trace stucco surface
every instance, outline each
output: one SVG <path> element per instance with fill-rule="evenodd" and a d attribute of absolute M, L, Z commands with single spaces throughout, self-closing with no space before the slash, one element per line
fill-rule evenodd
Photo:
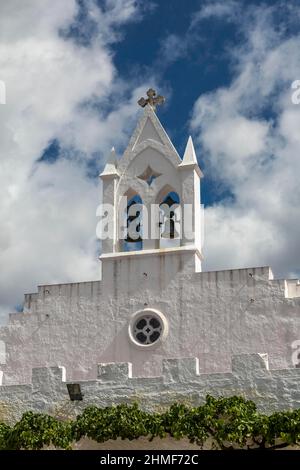
<path fill-rule="evenodd" d="M 59 285 L 41 286 L 36 294 L 26 294 L 24 313 L 12 314 L 7 326 L 0 329 L 0 338 L 6 342 L 6 364 L 2 364 L 3 384 L 30 383 L 32 367 L 65 366 L 68 380 L 91 379 L 96 377 L 96 364 L 102 362 L 132 362 L 133 376 L 156 376 L 162 373 L 162 358 L 199 357 L 200 372 L 230 372 L 232 354 L 263 352 L 268 353 L 271 368 L 292 368 L 292 342 L 300 338 L 300 298 L 286 298 L 285 280 L 271 280 L 269 268 L 256 268 L 227 271 L 193 273 L 195 254 L 188 253 L 180 255 L 164 254 L 105 261 L 105 275 L 103 281 Z M 150 350 L 136 347 L 130 340 L 128 333 L 128 324 L 133 313 L 144 308 L 153 308 L 162 312 L 169 324 L 169 332 L 164 342 Z"/>
<path fill-rule="evenodd" d="M 0 395 L 4 413 L 20 414 L 24 407 L 48 411 L 65 404 L 70 407 L 66 386 L 61 375 L 65 369 L 67 381 L 81 381 L 85 396 L 83 403 L 71 405 L 75 407 L 90 403 L 104 405 L 120 401 L 132 401 L 138 398 L 146 406 L 159 406 L 181 397 L 196 401 L 202 399 L 206 393 L 227 394 L 239 393 L 255 399 L 262 409 L 298 407 L 299 369 L 294 368 L 293 358 L 295 341 L 300 341 L 300 299 L 299 280 L 275 280 L 269 267 L 260 267 L 208 272 L 201 272 L 202 248 L 200 206 L 200 180 L 201 174 L 190 138 L 182 161 L 150 106 L 146 108 L 123 156 L 117 163 L 113 152 L 101 177 L 103 181 L 103 202 L 112 204 L 115 212 L 113 238 L 102 242 L 101 275 L 99 281 L 39 286 L 36 293 L 26 294 L 23 313 L 11 314 L 7 325 L 0 329 L 0 339 L 6 345 L 5 363 L 0 365 L 2 380 Z M 160 248 L 157 239 L 144 240 L 143 250 L 136 252 L 121 252 L 117 229 L 119 200 L 125 194 L 139 193 L 145 204 L 158 203 L 170 191 L 177 191 L 181 205 L 189 203 L 192 208 L 191 238 L 184 235 L 177 247 Z M 159 341 L 148 349 L 136 345 L 130 338 L 128 329 L 133 315 L 144 309 L 152 309 L 161 313 L 166 322 L 164 341 Z M 280 371 L 257 367 L 252 354 L 268 353 L 270 369 L 287 369 Z M 150 184 L 139 177 L 150 166 L 159 176 Z M 116 374 L 112 365 L 102 371 L 96 381 L 98 363 L 115 363 Z M 127 366 L 118 363 L 131 363 L 132 379 L 128 375 Z M 182 358 L 198 358 L 196 375 L 194 359 Z M 104 379 L 105 374 L 112 375 L 111 380 Z M 243 357 L 243 361 L 237 364 L 237 357 Z"/>
<path fill-rule="evenodd" d="M 252 400 L 257 404 L 259 410 L 268 413 L 278 410 L 294 409 L 300 407 L 300 369 L 294 369 L 272 370 L 268 369 L 267 354 L 244 354 L 232 356 L 232 363 L 231 372 L 208 374 L 199 373 L 199 362 L 197 358 L 168 359 L 163 360 L 163 371 L 160 377 L 138 378 L 131 376 L 131 364 L 127 363 L 99 364 L 97 379 L 86 381 L 78 381 L 83 397 L 82 401 L 70 401 L 63 370 L 57 367 L 47 368 L 37 368 L 33 370 L 31 383 L 27 385 L 9 386 L 0 386 L 0 419 L 11 422 L 20 419 L 24 410 L 31 410 L 48 413 L 63 419 L 74 417 L 89 405 L 95 405 L 103 407 L 124 403 L 138 403 L 141 408 L 150 411 L 162 411 L 175 402 L 182 402 L 193 406 L 203 403 L 207 394 L 215 396 L 225 396 L 240 395 Z"/>

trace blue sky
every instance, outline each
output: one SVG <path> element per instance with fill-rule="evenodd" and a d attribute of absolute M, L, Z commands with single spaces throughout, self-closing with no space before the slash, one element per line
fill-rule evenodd
<path fill-rule="evenodd" d="M 130 79 L 138 73 L 146 77 L 150 73 L 156 75 L 158 83 L 167 91 L 167 100 L 166 105 L 157 111 L 179 153 L 183 155 L 189 129 L 188 124 L 194 104 L 199 95 L 229 83 L 231 72 L 224 54 L 225 47 L 238 36 L 237 28 L 220 20 L 216 21 L 211 20 L 204 22 L 200 31 L 196 28 L 192 29 L 191 24 L 193 17 L 203 2 L 192 1 L 184 2 L 176 0 L 172 2 L 157 2 L 155 7 L 147 14 L 141 23 L 134 23 L 129 26 L 123 41 L 115 46 L 115 62 L 118 69 L 123 76 Z M 210 183 L 207 179 L 203 185 L 202 199 L 205 204 L 212 202 L 216 196 L 211 189 Z M 178 38 L 173 49 L 171 45 L 171 38 Z M 213 44 L 211 44 L 211 36 L 213 30 L 215 35 Z M 183 46 L 183 51 L 179 50 L 177 41 Z"/>
<path fill-rule="evenodd" d="M 37 284 L 95 279 L 99 277 L 97 258 L 99 247 L 95 238 L 96 208 L 100 200 L 98 176 L 112 145 L 122 154 L 140 113 L 137 101 L 151 85 L 166 96 L 166 104 L 158 109 L 158 115 L 181 156 L 190 133 L 193 137 L 200 165 L 206 176 L 202 183 L 202 201 L 205 205 L 204 269 L 220 269 L 271 264 L 276 276 L 298 277 L 300 273 L 299 237 L 300 233 L 299 203 L 300 145 L 299 120 L 300 107 L 291 102 L 291 83 L 300 78 L 300 17 L 298 2 L 229 0 L 225 1 L 197 1 L 71 0 L 63 2 L 59 0 L 12 0 L 0 5 L 0 80 L 6 81 L 7 103 L 0 106 L 0 211 L 3 223 L 0 238 L 0 263 L 7 267 L 0 276 L 0 317 L 22 300 L 23 291 L 35 291 Z"/>
<path fill-rule="evenodd" d="M 115 67 L 123 80 L 142 86 L 149 75 L 154 76 L 156 81 L 167 95 L 167 103 L 157 111 L 179 153 L 183 155 L 189 131 L 189 122 L 194 104 L 199 95 L 229 84 L 232 74 L 226 51 L 241 35 L 237 26 L 220 18 L 208 18 L 199 25 L 193 26 L 193 17 L 206 2 L 192 0 L 185 2 L 177 0 L 170 2 L 162 1 L 145 3 L 142 9 L 142 16 L 119 30 L 119 39 L 111 45 Z M 88 16 L 87 3 L 83 1 L 78 1 L 80 8 L 73 24 L 61 32 L 63 36 L 87 47 L 91 45 L 93 37 L 97 32 L 97 28 Z M 206 206 L 231 193 L 224 187 L 220 193 L 208 173 L 202 187 L 202 201 Z M 53 138 L 41 156 L 42 161 L 54 162 L 60 155 L 59 140 Z M 101 147 L 89 164 L 92 170 L 89 175 L 96 178 L 103 162 L 99 157 Z M 101 113 L 110 111 L 110 100 L 105 105 L 102 102 L 99 106 Z M 108 9 L 105 1 L 97 0 L 97 5 L 104 10 Z M 95 106 L 93 99 L 88 105 Z M 130 88 L 125 92 L 130 95 Z M 172 40 L 176 42 L 172 48 Z"/>
<path fill-rule="evenodd" d="M 129 25 L 124 41 L 115 47 L 115 62 L 122 75 L 130 79 L 137 71 L 143 76 L 154 73 L 160 84 L 168 91 L 168 99 L 165 107 L 159 109 L 160 118 L 165 122 L 176 148 L 182 153 L 186 142 L 186 135 L 189 131 L 188 124 L 195 101 L 201 93 L 210 91 L 218 87 L 229 83 L 231 74 L 228 62 L 224 55 L 226 45 L 235 39 L 237 35 L 237 30 L 234 25 L 229 25 L 220 20 L 215 21 L 210 19 L 202 24 L 200 28 L 192 28 L 191 23 L 194 16 L 202 2 L 192 1 L 183 2 L 176 0 L 172 2 L 157 2 L 157 6 L 150 11 L 142 22 Z M 214 30 L 214 42 L 210 42 Z M 176 40 L 172 48 L 172 38 Z"/>
<path fill-rule="evenodd" d="M 240 32 L 236 25 L 219 18 L 209 18 L 197 25 L 193 26 L 194 16 L 206 2 L 191 0 L 184 2 L 177 0 L 171 2 L 161 1 L 144 3 L 142 16 L 139 20 L 131 22 L 119 31 L 120 39 L 112 45 L 111 49 L 114 57 L 114 63 L 122 79 L 141 86 L 148 81 L 148 76 L 153 76 L 167 96 L 166 105 L 158 110 L 159 116 L 178 151 L 183 156 L 189 130 L 189 123 L 194 103 L 201 93 L 205 93 L 228 84 L 232 76 L 231 70 L 226 51 L 240 36 Z M 82 26 L 91 24 L 86 11 L 86 3 L 81 0 L 78 18 L 79 27 L 72 27 L 67 36 L 83 44 L 89 45 L 95 29 Z M 204 204 L 211 204 L 221 196 L 213 191 L 213 182 L 209 177 L 203 183 L 202 199 Z M 106 2 L 98 0 L 97 4 L 105 10 Z M 51 145 L 51 148 L 55 154 L 56 146 Z M 48 155 L 49 159 L 53 158 L 51 151 Z M 129 87 L 126 94 L 131 94 Z M 172 48 L 172 40 L 176 41 Z"/>
<path fill-rule="evenodd" d="M 195 18 L 202 8 L 214 4 L 214 2 L 190 0 L 183 2 L 179 0 L 173 0 L 172 2 L 160 1 L 144 3 L 139 17 L 118 30 L 118 39 L 112 43 L 110 49 L 117 72 L 122 79 L 137 86 L 142 86 L 152 76 L 167 96 L 166 105 L 158 110 L 159 116 L 179 153 L 183 155 L 189 130 L 189 124 L 194 104 L 199 96 L 229 84 L 233 76 L 230 57 L 227 51 L 237 42 L 243 40 L 243 34 L 238 24 L 223 17 L 213 16 L 195 22 Z M 67 28 L 60 30 L 61 35 L 89 48 L 97 31 L 96 22 L 92 21 L 88 13 L 88 3 L 83 0 L 78 0 L 79 9 L 73 23 Z M 206 205 L 231 195 L 228 187 L 220 190 L 208 173 L 202 187 L 202 202 Z M 59 140 L 55 138 L 49 142 L 40 159 L 54 162 L 59 156 Z M 103 162 L 99 157 L 102 149 L 100 148 L 89 163 L 92 169 L 91 178 L 95 169 L 101 169 Z M 99 113 L 109 113 L 114 104 L 108 100 L 99 104 Z M 102 0 L 98 0 L 94 2 L 104 11 L 109 11 L 110 4 Z M 240 1 L 240 7 L 249 11 L 249 2 Z M 98 105 L 95 99 L 85 103 L 89 106 Z M 129 97 L 132 91 L 130 87 L 122 92 Z M 250 2 L 251 9 L 263 2 Z"/>

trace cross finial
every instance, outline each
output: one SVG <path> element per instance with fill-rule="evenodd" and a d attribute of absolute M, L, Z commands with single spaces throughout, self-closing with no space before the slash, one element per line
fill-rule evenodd
<path fill-rule="evenodd" d="M 149 104 L 154 110 L 156 109 L 156 105 L 160 105 L 164 103 L 165 102 L 165 98 L 163 96 L 159 95 L 157 95 L 155 90 L 151 88 L 146 92 L 146 93 L 148 97 L 147 99 L 143 98 L 143 97 L 138 100 L 138 104 L 142 107 L 144 107 Z"/>

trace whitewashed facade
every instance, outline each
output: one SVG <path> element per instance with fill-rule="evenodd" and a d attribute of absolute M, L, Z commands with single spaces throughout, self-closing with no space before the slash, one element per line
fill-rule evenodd
<path fill-rule="evenodd" d="M 208 272 L 201 272 L 202 258 L 200 184 L 202 173 L 198 165 L 191 137 L 181 159 L 151 107 L 147 105 L 122 157 L 118 161 L 113 151 L 100 177 L 103 182 L 103 202 L 114 206 L 114 238 L 103 241 L 99 267 L 99 281 L 39 286 L 37 293 L 25 294 L 24 312 L 11 314 L 7 326 L 0 329 L 0 338 L 6 345 L 6 362 L 2 366 L 2 395 L 9 396 L 17 388 L 5 386 L 31 383 L 32 369 L 42 367 L 63 367 L 66 372 L 65 381 L 97 380 L 97 364 L 110 363 L 129 363 L 131 377 L 157 377 L 163 374 L 163 360 L 197 358 L 197 374 L 205 374 L 206 384 L 218 374 L 231 373 L 233 355 L 245 360 L 245 373 L 251 375 L 251 361 L 247 361 L 247 355 L 268 354 L 268 369 L 295 369 L 295 342 L 300 339 L 300 286 L 297 280 L 274 279 L 270 267 L 258 267 Z M 118 236 L 118 206 L 123 196 L 139 196 L 148 209 L 153 204 L 160 204 L 170 192 L 178 194 L 180 205 L 189 204 L 192 208 L 192 228 L 189 234 L 164 246 L 159 238 L 144 240 L 142 249 L 138 251 L 123 251 L 123 245 Z M 293 387 L 300 390 L 299 373 L 294 370 Z M 234 393 L 237 389 L 226 379 L 223 390 Z M 143 342 L 138 340 L 139 330 L 145 332 L 141 335 Z M 292 407 L 298 401 L 293 398 Z"/>

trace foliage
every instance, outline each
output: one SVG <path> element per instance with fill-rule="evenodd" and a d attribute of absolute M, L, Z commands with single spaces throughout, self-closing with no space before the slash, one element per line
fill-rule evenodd
<path fill-rule="evenodd" d="M 52 444 L 56 447 L 66 449 L 70 448 L 73 438 L 72 427 L 72 423 L 59 421 L 51 416 L 30 411 L 25 413 L 20 421 L 7 431 L 3 440 L 2 448 L 15 450 L 22 449 L 40 449 L 44 446 Z"/>
<path fill-rule="evenodd" d="M 0 450 L 7 448 L 7 444 L 9 439 L 10 431 L 11 433 L 11 428 L 6 424 L 2 422 L 0 422 Z"/>
<path fill-rule="evenodd" d="M 254 403 L 241 397 L 217 398 L 208 395 L 204 404 L 197 407 L 192 407 L 179 403 L 173 404 L 167 411 L 160 413 L 151 413 L 141 410 L 137 404 L 131 405 L 124 404 L 103 408 L 93 406 L 87 407 L 74 421 L 61 421 L 51 416 L 38 413 L 26 412 L 20 421 L 11 427 L 4 423 L 0 423 L 0 449 L 40 449 L 46 446 L 52 445 L 57 448 L 68 449 L 72 447 L 72 443 L 85 436 L 99 442 L 120 438 L 132 440 L 145 435 L 149 438 L 171 436 L 177 439 L 186 437 L 192 442 L 196 442 L 201 448 L 209 438 L 211 446 L 221 449 L 229 449 L 242 448 L 255 449 L 285 447 L 291 444 L 300 444 L 300 410 L 281 412 L 276 412 L 269 416 L 259 413 Z"/>
<path fill-rule="evenodd" d="M 136 439 L 142 436 L 147 436 L 150 422 L 148 414 L 139 409 L 136 404 L 130 406 L 123 404 L 114 407 L 108 407 L 103 409 L 92 406 L 85 409 L 81 415 L 77 417 L 73 427 L 76 440 L 79 440 L 82 436 L 86 436 L 98 442 L 104 442 L 109 439 L 116 439 L 120 437 L 123 439 Z"/>

